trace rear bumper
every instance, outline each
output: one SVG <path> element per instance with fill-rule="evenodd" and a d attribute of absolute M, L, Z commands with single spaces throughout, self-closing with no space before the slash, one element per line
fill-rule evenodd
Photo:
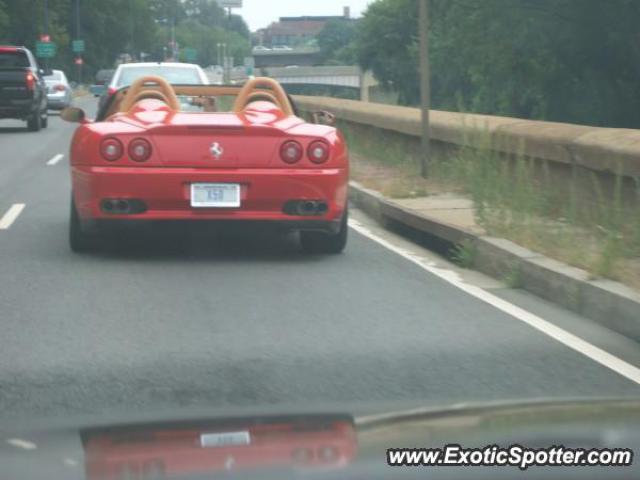
<path fill-rule="evenodd" d="M 66 96 L 48 96 L 48 108 L 53 109 L 60 109 L 67 108 L 70 104 L 70 98 Z"/>
<path fill-rule="evenodd" d="M 341 219 L 346 206 L 348 191 L 348 169 L 212 169 L 152 167 L 148 168 L 74 166 L 71 171 L 74 196 L 79 215 L 84 220 L 98 219 L 131 220 L 219 220 L 285 222 L 293 227 L 325 229 Z M 203 182 L 222 183 L 237 183 L 241 185 L 241 206 L 237 208 L 192 208 L 190 202 L 190 184 Z M 323 200 L 329 206 L 326 214 L 319 216 L 303 216 L 286 214 L 282 210 L 288 200 Z M 106 213 L 101 208 L 101 201 L 109 198 L 140 200 L 146 205 L 146 212 L 127 215 L 117 215 Z"/>
<path fill-rule="evenodd" d="M 19 100 L 3 100 L 0 104 L 0 118 L 18 118 L 22 119 L 27 117 L 32 113 L 37 110 L 38 104 L 32 99 L 21 99 Z"/>

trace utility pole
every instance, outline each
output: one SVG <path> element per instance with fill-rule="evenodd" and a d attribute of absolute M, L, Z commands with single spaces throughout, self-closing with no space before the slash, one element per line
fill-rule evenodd
<path fill-rule="evenodd" d="M 420 48 L 419 53 L 420 59 L 420 85 L 422 124 L 421 133 L 421 176 L 427 179 L 430 160 L 430 108 L 431 104 L 430 91 L 429 39 L 429 0 L 419 0 L 419 18 Z"/>
<path fill-rule="evenodd" d="M 229 63 L 228 54 L 227 43 L 223 43 L 222 45 L 223 65 L 223 83 L 227 84 L 230 83 L 230 76 Z"/>
<path fill-rule="evenodd" d="M 176 22 L 175 13 L 172 20 L 171 34 L 172 56 L 172 61 L 177 61 L 177 55 L 176 34 Z"/>
<path fill-rule="evenodd" d="M 80 0 L 76 0 L 76 40 L 82 40 L 81 33 L 80 6 Z M 83 63 L 79 62 L 77 63 L 78 77 L 78 85 L 82 84 L 82 73 Z"/>
<path fill-rule="evenodd" d="M 48 0 L 44 0 L 44 34 L 48 36 L 49 36 L 49 11 Z M 44 59 L 45 61 L 45 71 L 49 71 L 49 61 L 48 57 Z"/>
<path fill-rule="evenodd" d="M 49 17 L 48 0 L 44 0 L 44 32 L 47 36 L 49 33 Z"/>
<path fill-rule="evenodd" d="M 130 20 L 130 54 L 133 62 L 135 59 L 134 36 L 135 26 L 134 19 L 134 15 L 133 0 L 129 0 L 129 4 L 130 12 L 129 16 Z"/>
<path fill-rule="evenodd" d="M 229 58 L 229 52 L 227 51 L 225 58 L 225 65 L 226 79 L 225 83 L 231 84 L 231 70 L 233 66 L 233 59 Z M 231 39 L 230 38 L 231 34 L 232 12 L 232 8 L 230 7 L 228 8 L 227 27 L 227 38 Z M 231 46 L 229 43 L 229 47 Z"/>

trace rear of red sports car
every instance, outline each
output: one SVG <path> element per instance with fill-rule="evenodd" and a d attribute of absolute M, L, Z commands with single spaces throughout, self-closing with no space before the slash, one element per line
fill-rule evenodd
<path fill-rule="evenodd" d="M 347 229 L 348 155 L 343 138 L 334 127 L 307 123 L 295 116 L 285 116 L 269 102 L 254 102 L 241 113 L 174 112 L 157 99 L 139 101 L 131 111 L 114 115 L 102 122 L 86 123 L 77 129 L 71 147 L 72 203 L 70 229 L 71 248 L 78 251 L 91 249 L 101 226 L 114 222 L 178 220 L 216 221 L 225 220 L 274 222 L 288 230 L 300 230 L 303 249 L 313 253 L 337 253 L 345 247 Z"/>

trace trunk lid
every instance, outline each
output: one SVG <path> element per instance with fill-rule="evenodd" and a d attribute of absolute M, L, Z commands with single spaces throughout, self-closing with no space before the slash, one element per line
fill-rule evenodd
<path fill-rule="evenodd" d="M 242 121 L 238 115 L 230 113 L 206 114 L 189 114 L 176 114 L 167 125 L 158 126 L 148 130 L 161 162 L 166 166 L 175 167 L 212 168 L 260 168 L 270 166 L 276 157 L 283 139 L 284 131 L 271 125 L 255 125 Z"/>

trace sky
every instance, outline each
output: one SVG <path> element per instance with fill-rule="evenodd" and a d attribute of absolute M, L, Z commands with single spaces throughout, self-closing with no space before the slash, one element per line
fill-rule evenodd
<path fill-rule="evenodd" d="M 367 5 L 373 0 L 243 0 L 243 9 L 234 9 L 234 13 L 242 15 L 252 31 L 268 26 L 272 22 L 283 16 L 322 15 L 342 15 L 344 6 L 351 6 L 352 17 L 359 17 L 363 13 Z"/>

